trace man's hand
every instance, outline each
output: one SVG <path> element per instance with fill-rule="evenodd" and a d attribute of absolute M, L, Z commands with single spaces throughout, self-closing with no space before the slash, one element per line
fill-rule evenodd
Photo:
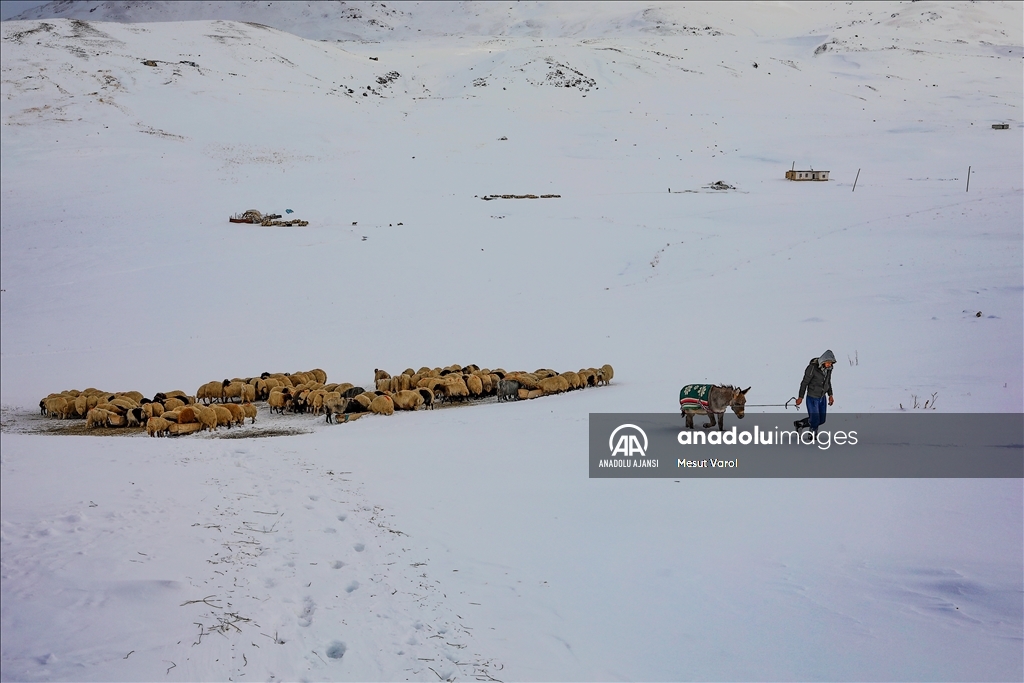
<path fill-rule="evenodd" d="M 797 398 L 795 404 L 796 407 L 799 407 L 801 404 L 803 400 L 802 398 Z"/>
<path fill-rule="evenodd" d="M 831 394 L 828 398 L 828 405 L 831 406 L 832 406 L 834 402 L 834 398 Z"/>

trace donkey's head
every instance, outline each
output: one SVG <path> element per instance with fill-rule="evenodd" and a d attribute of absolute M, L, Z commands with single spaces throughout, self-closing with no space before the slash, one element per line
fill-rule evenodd
<path fill-rule="evenodd" d="M 746 388 L 748 389 L 742 390 L 736 389 L 731 400 L 730 405 L 731 408 L 738 418 L 742 419 L 744 417 L 745 403 L 745 396 L 751 387 Z"/>

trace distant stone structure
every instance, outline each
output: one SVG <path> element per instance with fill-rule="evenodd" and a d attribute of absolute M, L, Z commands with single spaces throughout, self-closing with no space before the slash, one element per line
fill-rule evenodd
<path fill-rule="evenodd" d="M 785 177 L 790 180 L 802 180 L 827 181 L 828 179 L 829 171 L 801 170 L 791 170 L 786 172 Z"/>

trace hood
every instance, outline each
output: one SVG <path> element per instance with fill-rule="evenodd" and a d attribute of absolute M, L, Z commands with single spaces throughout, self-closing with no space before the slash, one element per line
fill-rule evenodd
<path fill-rule="evenodd" d="M 823 366 L 825 362 L 831 362 L 835 366 L 836 362 L 836 358 L 831 350 L 827 350 L 819 356 L 818 360 L 819 366 Z"/>

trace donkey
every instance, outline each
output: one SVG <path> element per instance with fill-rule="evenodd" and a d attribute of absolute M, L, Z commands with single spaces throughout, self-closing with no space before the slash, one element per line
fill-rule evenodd
<path fill-rule="evenodd" d="M 742 390 L 730 385 L 686 385 L 680 392 L 681 415 L 685 418 L 685 424 L 688 429 L 694 429 L 693 416 L 697 414 L 706 415 L 710 418 L 702 427 L 707 428 L 718 426 L 720 431 L 724 431 L 724 415 L 727 408 L 731 408 L 740 420 L 744 417 L 745 397 L 750 388 Z"/>

